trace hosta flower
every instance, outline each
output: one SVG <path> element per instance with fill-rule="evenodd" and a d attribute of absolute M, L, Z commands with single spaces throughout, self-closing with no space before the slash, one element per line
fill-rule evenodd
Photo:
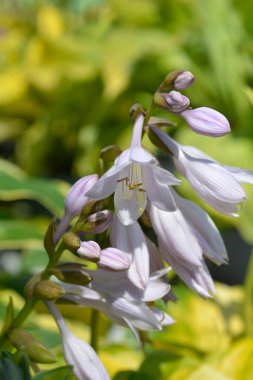
<path fill-rule="evenodd" d="M 106 371 L 104 367 L 96 353 L 91 346 L 82 340 L 78 338 L 70 331 L 65 322 L 63 318 L 56 307 L 53 302 L 48 302 L 47 304 L 51 312 L 54 317 L 59 329 L 61 334 L 64 357 L 67 363 L 73 366 L 73 372 L 78 380 L 110 380 L 109 376 Z"/>
<path fill-rule="evenodd" d="M 238 216 L 238 212 L 241 206 L 246 199 L 246 195 L 241 185 L 242 182 L 253 184 L 253 172 L 248 170 L 222 165 L 195 147 L 179 145 L 165 133 L 157 128 L 149 127 L 166 147 L 171 152 L 176 167 L 180 173 L 186 177 L 197 194 L 215 209 L 226 215 Z"/>
<path fill-rule="evenodd" d="M 110 319 L 114 322 L 124 326 L 129 326 L 138 338 L 136 329 L 143 330 L 161 330 L 162 326 L 174 323 L 173 319 L 165 313 L 159 312 L 150 308 L 147 303 L 153 302 L 164 297 L 170 290 L 170 286 L 161 279 L 169 269 L 165 269 L 154 273 L 150 276 L 145 290 L 138 289 L 128 278 L 126 272 L 121 273 L 117 272 L 110 272 L 102 270 L 94 271 L 84 270 L 94 279 L 86 286 L 79 286 L 62 283 L 66 293 L 63 298 L 84 306 L 93 307 L 103 312 Z"/>
<path fill-rule="evenodd" d="M 147 198 L 158 207 L 164 210 L 175 210 L 175 204 L 169 186 L 176 185 L 180 183 L 171 173 L 158 166 L 157 161 L 153 155 L 152 155 L 141 146 L 141 140 L 144 118 L 143 114 L 139 114 L 136 119 L 134 126 L 132 141 L 130 148 L 124 151 L 116 160 L 114 164 L 98 181 L 86 195 L 94 199 L 104 199 L 114 192 L 114 201 L 117 214 L 122 223 L 126 225 L 134 223 L 142 214 L 146 207 L 147 202 Z"/>
<path fill-rule="evenodd" d="M 182 198 L 174 192 L 174 197 L 177 206 L 177 210 L 171 213 L 160 210 L 154 206 L 150 206 L 149 211 L 152 225 L 157 235 L 160 252 L 164 258 L 187 284 L 190 287 L 205 297 L 210 297 L 209 292 L 214 293 L 214 286 L 211 277 L 202 257 L 205 256 L 219 265 L 227 262 L 227 255 L 225 246 L 218 230 L 209 216 L 199 207 L 193 203 Z"/>

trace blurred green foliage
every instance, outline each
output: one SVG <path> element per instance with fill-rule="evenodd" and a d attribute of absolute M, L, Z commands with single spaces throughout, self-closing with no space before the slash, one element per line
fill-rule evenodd
<path fill-rule="evenodd" d="M 98 153 L 103 146 L 114 143 L 124 148 L 129 144 L 131 125 L 128 110 L 132 104 L 138 102 L 147 107 L 156 88 L 168 72 L 181 68 L 192 71 L 196 77 L 196 84 L 184 92 L 190 97 L 192 106 L 208 106 L 225 114 L 231 123 L 232 134 L 221 139 L 212 139 L 195 135 L 184 126 L 173 129 L 173 134 L 180 142 L 196 146 L 223 163 L 249 168 L 253 168 L 253 28 L 252 24 L 253 4 L 251 0 L 240 1 L 236 0 L 156 0 L 0 0 L 0 146 L 2 157 L 0 164 L 0 194 L 1 206 L 0 249 L 8 250 L 1 255 L 2 271 L 0 275 L 2 291 L 0 306 L 0 317 L 4 318 L 10 292 L 3 289 L 9 287 L 21 293 L 25 280 L 44 266 L 47 259 L 41 241 L 52 214 L 61 217 L 63 212 L 64 196 L 73 179 L 98 170 Z M 109 335 L 110 325 L 106 319 L 101 320 L 101 357 L 114 380 L 249 380 L 253 379 L 252 297 L 253 289 L 252 268 L 247 278 L 245 288 L 217 285 L 217 300 L 205 302 L 184 287 L 175 288 L 180 302 L 169 306 L 169 311 L 178 323 L 159 334 L 151 334 L 143 352 L 135 352 L 131 335 L 120 329 Z M 235 226 L 246 241 L 253 244 L 253 190 L 249 186 L 246 190 L 249 198 L 238 220 L 222 217 L 208 208 L 221 227 Z M 28 321 L 28 327 L 54 350 L 60 364 L 64 365 L 59 349 L 59 338 L 49 316 L 45 315 L 45 310 L 37 309 L 36 322 Z M 83 309 L 81 313 L 68 308 L 65 312 L 75 333 L 87 340 L 88 336 L 89 312 Z M 13 291 L 12 295 L 16 312 L 22 306 L 23 298 Z M 190 188 L 184 184 L 183 193 L 197 200 Z M 52 372 L 36 379 L 52 379 L 60 374 Z M 69 367 L 61 367 L 62 375 L 68 379 Z M 2 260 L 8 254 L 8 260 Z"/>

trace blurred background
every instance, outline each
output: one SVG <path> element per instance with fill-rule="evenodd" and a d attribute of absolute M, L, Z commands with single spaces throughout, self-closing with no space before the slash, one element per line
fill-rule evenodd
<path fill-rule="evenodd" d="M 222 163 L 250 169 L 253 168 L 253 6 L 252 0 L 119 0 L 0 0 L 0 216 L 1 220 L 0 233 L 0 317 L 4 316 L 9 293 L 14 297 L 17 310 L 22 301 L 22 293 L 25 282 L 46 264 L 47 258 L 43 250 L 42 239 L 50 219 L 55 214 L 59 219 L 63 213 L 64 197 L 71 183 L 80 177 L 98 171 L 98 156 L 101 148 L 112 143 L 126 148 L 130 141 L 131 125 L 128 110 L 136 102 L 147 108 L 156 89 L 168 72 L 183 68 L 192 72 L 196 78 L 195 84 L 184 92 L 190 98 L 192 107 L 207 106 L 222 112 L 230 121 L 232 132 L 229 136 L 213 139 L 196 135 L 174 117 L 181 124 L 172 130 L 173 137 L 182 143 L 196 146 Z M 230 256 L 230 265 L 217 268 L 210 266 L 215 279 L 222 283 L 217 284 L 218 294 L 216 301 L 204 302 L 175 280 L 175 292 L 179 299 L 177 305 L 169 305 L 169 311 L 178 322 L 164 333 L 154 334 L 149 338 L 145 354 L 133 352 L 135 346 L 129 333 L 116 330 L 112 333 L 110 323 L 105 319 L 101 324 L 102 359 L 115 380 L 127 379 L 180 380 L 253 380 L 252 304 L 253 270 L 250 258 L 253 241 L 253 187 L 245 186 L 248 197 L 239 218 L 224 217 L 210 209 L 196 197 L 188 185 L 184 183 L 182 193 L 206 208 L 221 230 Z M 46 316 L 41 312 L 32 328 L 53 348 L 59 343 Z M 80 329 L 86 339 L 89 315 L 84 311 L 79 315 Z M 73 318 L 77 318 L 74 311 L 65 310 Z M 155 148 L 145 139 L 147 146 L 155 152 Z M 223 355 L 214 356 L 219 348 Z M 44 326 L 43 334 L 37 326 Z M 166 164 L 165 156 L 160 159 Z"/>

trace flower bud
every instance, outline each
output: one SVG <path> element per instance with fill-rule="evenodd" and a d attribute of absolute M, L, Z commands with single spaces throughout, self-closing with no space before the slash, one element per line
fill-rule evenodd
<path fill-rule="evenodd" d="M 169 93 L 156 93 L 154 97 L 154 102 L 155 100 L 156 105 L 169 111 L 175 113 L 180 113 L 188 108 L 190 104 L 190 101 L 187 97 L 176 91 L 172 91 Z"/>
<path fill-rule="evenodd" d="M 230 126 L 228 121 L 224 115 L 217 111 L 210 108 L 205 107 L 201 107 L 195 109 L 183 111 L 180 115 L 184 118 L 192 130 L 197 133 L 207 136 L 213 137 L 217 137 L 222 136 L 230 132 Z"/>
<path fill-rule="evenodd" d="M 9 334 L 9 338 L 12 343 L 17 349 L 21 349 L 25 351 L 29 357 L 32 362 L 41 363 L 55 363 L 56 361 L 54 355 L 40 342 L 28 332 L 20 328 L 12 329 Z"/>
<path fill-rule="evenodd" d="M 69 249 L 72 253 L 76 254 L 76 252 L 80 246 L 81 242 L 78 236 L 71 232 L 68 232 L 64 234 L 62 238 L 62 241 L 68 250 Z"/>
<path fill-rule="evenodd" d="M 81 213 L 82 209 L 88 201 L 90 199 L 87 197 L 85 197 L 85 193 L 89 191 L 97 181 L 99 177 L 95 174 L 92 175 L 89 175 L 82 178 L 77 181 L 71 188 L 67 194 L 66 198 L 65 199 L 65 213 L 69 215 L 73 218 Z"/>
<path fill-rule="evenodd" d="M 101 251 L 100 246 L 94 241 L 83 241 L 77 251 L 77 253 L 80 258 L 92 261 L 96 261 L 95 262 L 99 260 Z"/>
<path fill-rule="evenodd" d="M 90 234 L 98 234 L 103 232 L 110 226 L 112 219 L 113 214 L 112 211 L 108 210 L 104 210 L 90 215 L 83 221 L 77 222 L 76 226 L 76 230 L 82 232 Z"/>
<path fill-rule="evenodd" d="M 129 256 L 124 252 L 118 249 L 111 247 L 101 251 L 100 261 L 99 259 L 98 266 L 102 269 L 107 269 L 117 271 L 123 271 L 129 269 L 131 262 Z"/>
<path fill-rule="evenodd" d="M 193 75 L 190 71 L 181 71 L 183 72 L 179 72 L 178 76 L 176 77 L 172 83 L 172 85 L 175 90 L 183 90 L 191 86 L 195 79 Z"/>
<path fill-rule="evenodd" d="M 92 277 L 88 273 L 83 270 L 83 265 L 76 263 L 62 263 L 55 267 L 50 270 L 50 273 L 55 276 L 61 281 L 77 285 L 85 286 L 91 282 L 92 281 Z"/>
<path fill-rule="evenodd" d="M 50 301 L 55 300 L 59 298 L 64 295 L 65 292 L 63 288 L 59 285 L 52 281 L 48 280 L 42 280 L 38 282 L 37 282 L 35 286 L 34 287 L 34 293 L 41 299 L 45 301 Z"/>

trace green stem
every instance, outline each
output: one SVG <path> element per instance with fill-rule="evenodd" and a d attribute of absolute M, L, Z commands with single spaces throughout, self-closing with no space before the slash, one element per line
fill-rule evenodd
<path fill-rule="evenodd" d="M 253 291 L 253 252 L 252 252 L 250 257 L 248 269 L 245 281 L 245 293 L 244 312 L 246 331 L 247 335 L 252 335 L 253 333 L 253 325 L 252 321 L 253 313 L 252 309 L 253 305 L 253 301 L 252 297 Z"/>
<path fill-rule="evenodd" d="M 91 321 L 90 330 L 91 332 L 90 343 L 94 350 L 97 351 L 98 341 L 98 331 L 99 315 L 99 311 L 94 309 L 92 309 L 91 316 Z"/>
<path fill-rule="evenodd" d="M 7 330 L 0 338 L 0 353 L 4 348 L 5 346 L 8 342 L 8 334 L 10 330 L 15 328 L 19 328 L 24 322 L 34 309 L 34 308 L 38 301 L 41 301 L 34 295 L 28 300 L 27 300 L 25 304 L 18 314 L 14 319 L 11 324 Z M 50 269 L 56 265 L 62 254 L 64 250 L 64 245 L 61 243 L 56 251 L 54 256 L 51 258 L 41 276 L 41 279 L 45 280 L 50 278 Z"/>

